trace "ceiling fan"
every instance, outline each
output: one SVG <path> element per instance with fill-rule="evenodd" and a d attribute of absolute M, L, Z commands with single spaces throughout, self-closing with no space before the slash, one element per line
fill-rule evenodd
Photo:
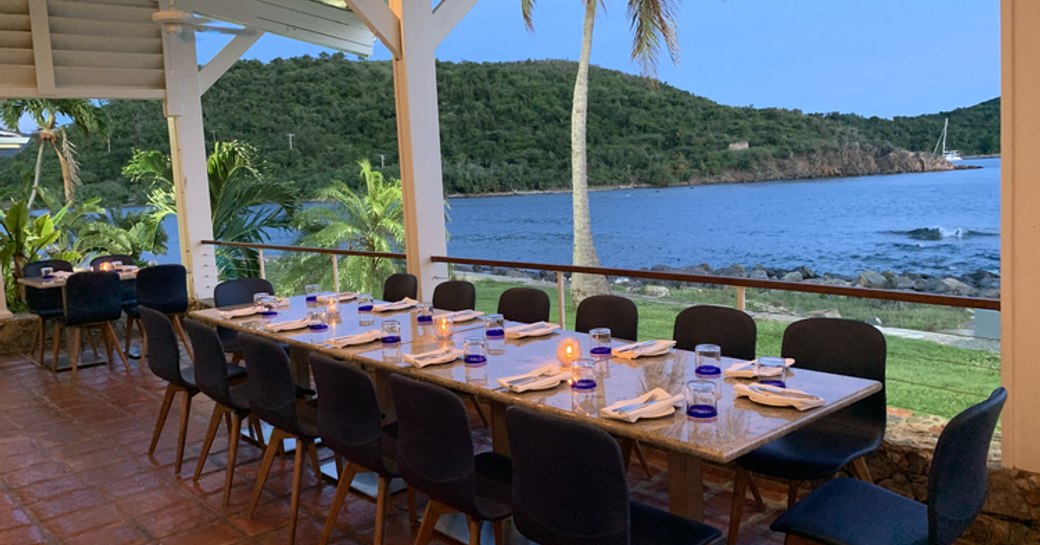
<path fill-rule="evenodd" d="M 188 11 L 177 9 L 171 5 L 171 7 L 153 12 L 151 16 L 152 21 L 163 25 L 166 30 L 174 32 L 184 29 L 189 29 L 202 32 L 214 32 L 233 35 L 254 35 L 257 30 L 247 27 L 243 28 L 222 26 L 214 23 L 220 22 L 210 18 L 198 16 Z"/>

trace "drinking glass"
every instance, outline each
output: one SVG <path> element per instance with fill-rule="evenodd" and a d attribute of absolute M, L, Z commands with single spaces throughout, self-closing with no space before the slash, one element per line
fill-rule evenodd
<path fill-rule="evenodd" d="M 757 359 L 754 368 L 757 379 L 759 383 L 778 387 L 782 388 L 786 388 L 786 380 L 787 368 L 783 358 L 775 357 L 762 357 Z"/>
<path fill-rule="evenodd" d="M 477 366 L 481 366 L 487 364 L 487 344 L 485 338 L 481 337 L 469 337 L 465 339 L 463 346 L 464 356 L 463 358 L 466 365 Z"/>
<path fill-rule="evenodd" d="M 271 296 L 271 294 L 264 292 L 260 292 L 253 295 L 253 302 L 255 306 L 260 306 L 263 302 L 264 299 Z"/>
<path fill-rule="evenodd" d="M 465 370 L 465 379 L 467 383 L 478 385 L 487 385 L 488 376 L 487 365 L 470 365 L 468 364 L 464 366 Z"/>
<path fill-rule="evenodd" d="M 702 377 L 714 378 L 721 375 L 721 350 L 720 346 L 713 344 L 697 344 L 695 348 L 696 363 L 695 374 Z"/>
<path fill-rule="evenodd" d="M 400 358 L 401 350 L 401 331 L 399 321 L 395 320 L 387 320 L 382 323 L 381 329 L 383 334 L 381 338 L 383 355 L 384 359 L 395 361 Z"/>
<path fill-rule="evenodd" d="M 686 413 L 688 417 L 698 419 L 710 419 L 718 416 L 718 402 L 720 395 L 718 384 L 713 381 L 702 379 L 698 379 L 687 382 L 685 390 L 686 402 L 687 402 Z"/>
<path fill-rule="evenodd" d="M 321 289 L 320 285 L 314 284 L 310 284 L 305 286 L 306 302 L 311 303 L 316 302 L 319 293 Z"/>
<path fill-rule="evenodd" d="M 112 266 L 112 270 L 116 272 L 121 272 L 123 265 L 122 261 L 117 260 L 111 262 Z"/>
<path fill-rule="evenodd" d="M 265 294 L 260 300 L 263 310 L 260 312 L 261 316 L 269 318 L 277 315 L 279 313 L 275 310 L 278 303 L 277 298 L 273 296 Z"/>
<path fill-rule="evenodd" d="M 572 371 L 571 387 L 576 390 L 589 391 L 593 390 L 597 387 L 596 376 L 596 363 L 591 359 L 583 358 L 574 361 L 571 367 Z"/>
<path fill-rule="evenodd" d="M 611 330 L 608 328 L 594 328 L 588 331 L 592 341 L 592 345 L 590 353 L 594 359 L 606 359 L 610 358 L 612 353 L 611 342 Z"/>
<path fill-rule="evenodd" d="M 324 330 L 328 328 L 327 319 L 327 313 L 323 307 L 318 306 L 308 310 L 308 322 L 309 320 L 308 328 L 312 330 Z"/>
<path fill-rule="evenodd" d="M 43 280 L 49 280 L 53 279 L 54 268 L 50 267 L 42 267 L 41 270 L 41 276 Z"/>
<path fill-rule="evenodd" d="M 485 332 L 485 336 L 487 340 L 489 353 L 495 354 L 499 354 L 503 352 L 505 336 L 504 327 L 504 316 L 500 314 L 491 314 L 484 317 Z"/>
<path fill-rule="evenodd" d="M 374 324 L 373 307 L 373 300 L 371 295 L 367 294 L 360 294 L 357 298 L 359 324 L 363 326 Z"/>
<path fill-rule="evenodd" d="M 430 324 L 433 320 L 433 308 L 432 303 L 426 302 L 418 304 L 417 319 L 418 324 Z"/>

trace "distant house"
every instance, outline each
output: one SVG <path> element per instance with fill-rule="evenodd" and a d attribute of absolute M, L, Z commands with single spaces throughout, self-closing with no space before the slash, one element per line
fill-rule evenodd
<path fill-rule="evenodd" d="M 8 157 L 17 154 L 21 149 L 30 139 L 29 137 L 25 137 L 15 133 L 0 131 L 0 157 Z"/>
<path fill-rule="evenodd" d="M 749 148 L 749 141 L 738 141 L 729 144 L 727 149 L 734 151 L 745 150 Z"/>

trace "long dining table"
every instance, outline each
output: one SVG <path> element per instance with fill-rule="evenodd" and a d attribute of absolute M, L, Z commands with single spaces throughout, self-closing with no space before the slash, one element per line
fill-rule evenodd
<path fill-rule="evenodd" d="M 504 423 L 505 409 L 514 404 L 599 426 L 617 437 L 636 441 L 667 452 L 669 510 L 695 520 L 704 520 L 703 462 L 726 464 L 748 452 L 882 390 L 881 383 L 871 380 L 794 368 L 787 378 L 788 386 L 822 397 L 824 405 L 801 412 L 793 408 L 763 406 L 735 395 L 734 386 L 746 379 L 716 378 L 719 385 L 718 417 L 710 420 L 689 419 L 681 408 L 667 416 L 631 423 L 602 417 L 599 410 L 621 400 L 632 399 L 657 387 L 678 395 L 687 381 L 695 378 L 695 354 L 674 348 L 665 355 L 627 360 L 614 357 L 597 365 L 597 386 L 592 393 L 575 391 L 564 382 L 548 390 L 514 393 L 499 386 L 498 379 L 532 371 L 556 360 L 557 344 L 564 338 L 576 338 L 585 352 L 592 346 L 589 335 L 561 329 L 542 337 L 505 340 L 498 349 L 490 351 L 485 366 L 469 366 L 460 358 L 454 362 L 417 368 L 384 352 L 380 341 L 344 348 L 333 348 L 325 344 L 327 340 L 380 328 L 385 320 L 397 320 L 401 326 L 401 353 L 417 354 L 451 346 L 461 348 L 466 338 L 485 335 L 481 318 L 455 324 L 449 338 L 437 337 L 434 325 L 419 325 L 415 309 L 372 314 L 370 325 L 361 325 L 356 301 L 339 302 L 339 317 L 324 330 L 270 331 L 266 324 L 305 318 L 309 304 L 301 297 L 292 297 L 276 317 L 222 318 L 221 309 L 198 310 L 190 314 L 200 321 L 270 338 L 292 346 L 294 376 L 301 385 L 309 385 L 306 357 L 312 350 L 340 358 L 347 365 L 360 365 L 372 371 L 387 418 L 395 418 L 387 384 L 390 374 L 401 373 L 486 400 L 491 408 L 490 427 L 494 450 L 507 454 L 509 448 Z M 723 358 L 723 368 L 738 360 Z M 628 341 L 613 340 L 614 347 Z M 506 322 L 506 328 L 519 324 Z"/>

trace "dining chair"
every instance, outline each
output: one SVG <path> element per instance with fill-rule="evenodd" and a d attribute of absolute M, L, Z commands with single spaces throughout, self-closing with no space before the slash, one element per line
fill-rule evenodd
<path fill-rule="evenodd" d="M 450 280 L 438 284 L 434 289 L 432 300 L 433 307 L 441 310 L 454 311 L 471 310 L 475 309 L 476 301 L 476 292 L 475 287 L 471 282 L 459 280 Z"/>
<path fill-rule="evenodd" d="M 68 351 L 72 374 L 76 373 L 82 350 L 82 334 L 94 330 L 100 331 L 106 349 L 109 365 L 113 367 L 113 352 L 118 354 L 127 374 L 131 371 L 126 356 L 119 347 L 119 342 L 111 325 L 122 316 L 119 274 L 108 272 L 81 272 L 71 275 L 66 281 L 64 291 L 64 311 L 56 323 L 54 338 L 53 371 L 57 369 L 62 329 L 68 330 L 70 337 Z"/>
<path fill-rule="evenodd" d="M 177 336 L 180 340 L 189 356 L 193 357 L 190 345 L 182 325 L 182 316 L 188 311 L 188 302 L 186 272 L 185 267 L 179 264 L 163 264 L 140 269 L 137 275 L 137 304 L 162 313 L 170 317 Z M 136 308 L 132 315 L 136 319 Z"/>
<path fill-rule="evenodd" d="M 575 330 L 587 334 L 592 328 L 609 327 L 613 338 L 636 341 L 638 332 L 638 309 L 632 301 L 623 297 L 611 295 L 597 295 L 582 300 L 577 307 L 575 322 Z"/>
<path fill-rule="evenodd" d="M 140 323 L 136 318 L 137 295 L 136 288 L 136 280 L 121 280 L 121 293 L 123 309 L 127 317 L 125 331 L 125 345 L 124 352 L 129 353 L 130 349 L 130 343 L 134 324 L 136 323 L 140 334 L 143 336 Z M 92 271 L 99 271 L 102 263 L 113 263 L 118 262 L 129 265 L 135 264 L 135 260 L 132 256 L 125 254 L 113 254 L 109 255 L 98 256 L 92 259 L 89 264 Z"/>
<path fill-rule="evenodd" d="M 547 415 L 514 405 L 506 410 L 505 418 L 511 451 L 513 474 L 512 497 L 514 525 L 525 537 L 542 545 L 614 545 L 647 544 L 702 545 L 711 543 L 722 535 L 717 529 L 631 500 L 621 451 L 613 437 L 602 429 L 583 423 Z"/>
<path fill-rule="evenodd" d="M 318 393 L 317 402 L 317 427 L 323 444 L 336 454 L 339 479 L 334 497 L 318 545 L 327 544 L 354 478 L 358 473 L 377 473 L 378 477 L 374 538 L 374 545 L 382 545 L 386 513 L 392 502 L 389 487 L 391 479 L 399 476 L 391 446 L 396 441 L 397 424 L 384 426 L 374 383 L 369 375 L 358 367 L 320 354 L 311 354 L 309 360 Z M 411 487 L 407 490 L 410 520 L 415 524 L 415 499 Z M 346 465 L 342 465 L 340 458 L 346 459 Z"/>
<path fill-rule="evenodd" d="M 728 543 L 734 545 L 737 540 L 746 490 L 753 473 L 788 481 L 788 507 L 795 505 L 800 482 L 827 479 L 848 465 L 853 474 L 865 482 L 873 482 L 863 457 L 877 449 L 883 440 L 887 422 L 885 385 L 886 340 L 877 328 L 867 323 L 837 318 L 810 318 L 790 324 L 784 332 L 781 351 L 782 357 L 793 358 L 798 369 L 805 369 L 874 380 L 882 384 L 881 391 L 846 408 L 775 440 L 737 459 L 736 463 Z"/>
<path fill-rule="evenodd" d="M 407 273 L 396 273 L 389 276 L 384 282 L 383 301 L 394 302 L 407 298 L 417 299 L 418 283 L 417 279 L 414 275 Z"/>
<path fill-rule="evenodd" d="M 720 346 L 722 356 L 746 360 L 754 360 L 756 351 L 756 322 L 746 313 L 737 309 L 712 305 L 698 305 L 687 308 L 678 314 L 674 323 L 673 338 L 676 342 L 676 348 L 693 352 L 698 344 L 714 344 Z"/>
<path fill-rule="evenodd" d="M 193 481 L 198 483 L 217 431 L 222 421 L 226 421 L 230 418 L 227 459 L 223 500 L 223 506 L 228 508 L 233 480 L 242 421 L 246 418 L 253 438 L 264 448 L 263 439 L 258 420 L 252 416 L 243 380 L 247 378 L 247 370 L 227 362 L 224 348 L 215 330 L 190 318 L 185 318 L 184 325 L 194 351 L 194 376 L 196 388 L 215 402 L 205 439 L 196 464 Z"/>
<path fill-rule="evenodd" d="M 497 310 L 506 320 L 524 323 L 532 323 L 549 320 L 550 310 L 550 300 L 548 295 L 540 289 L 521 287 L 506 289 L 500 296 Z"/>
<path fill-rule="evenodd" d="M 37 329 L 31 353 L 36 354 L 37 346 L 39 350 L 39 363 L 44 366 L 46 347 L 46 330 L 47 322 L 53 320 L 57 321 L 62 315 L 64 311 L 62 295 L 62 288 L 40 288 L 25 287 L 25 302 L 30 312 L 37 317 Z M 22 278 L 37 278 L 42 277 L 42 269 L 49 267 L 55 271 L 72 272 L 74 267 L 68 261 L 60 260 L 40 260 L 23 265 Z"/>
<path fill-rule="evenodd" d="M 964 533 L 981 511 L 986 497 L 989 450 L 997 421 L 1007 397 L 1006 389 L 999 387 L 985 400 L 961 412 L 948 423 L 938 439 L 928 474 L 928 504 L 920 503 L 870 483 L 852 479 L 838 479 L 827 482 L 796 504 L 772 523 L 771 530 L 787 534 L 786 544 L 871 545 L 882 543 L 892 545 L 951 545 Z"/>
<path fill-rule="evenodd" d="M 240 278 L 221 282 L 214 288 L 214 305 L 219 308 L 249 304 L 253 302 L 254 295 L 261 293 L 275 294 L 273 286 L 268 280 L 261 278 Z M 229 328 L 218 326 L 217 331 L 224 348 L 227 352 L 232 353 L 235 362 L 242 358 L 237 342 L 237 332 Z"/>
<path fill-rule="evenodd" d="M 389 378 L 398 420 L 397 462 L 399 471 L 409 485 L 428 495 L 429 499 L 415 543 L 421 545 L 428 543 L 440 516 L 453 512 L 464 513 L 468 522 L 470 545 L 479 545 L 481 522 L 491 521 L 496 545 L 503 545 L 503 520 L 511 515 L 511 469 L 509 459 L 493 452 L 474 455 L 471 432 L 465 407 L 461 399 L 445 388 L 395 374 Z"/>
<path fill-rule="evenodd" d="M 240 334 L 239 344 L 249 367 L 249 378 L 246 382 L 246 392 L 252 412 L 261 420 L 271 425 L 273 429 L 266 446 L 258 476 L 247 513 L 248 518 L 252 519 L 273 463 L 285 439 L 295 439 L 294 466 L 290 508 L 289 545 L 295 543 L 304 460 L 304 452 L 309 453 L 313 471 L 320 482 L 322 478 L 314 441 L 318 436 L 316 408 L 312 402 L 298 398 L 291 370 L 289 357 L 282 347 L 271 341 L 251 334 Z"/>

